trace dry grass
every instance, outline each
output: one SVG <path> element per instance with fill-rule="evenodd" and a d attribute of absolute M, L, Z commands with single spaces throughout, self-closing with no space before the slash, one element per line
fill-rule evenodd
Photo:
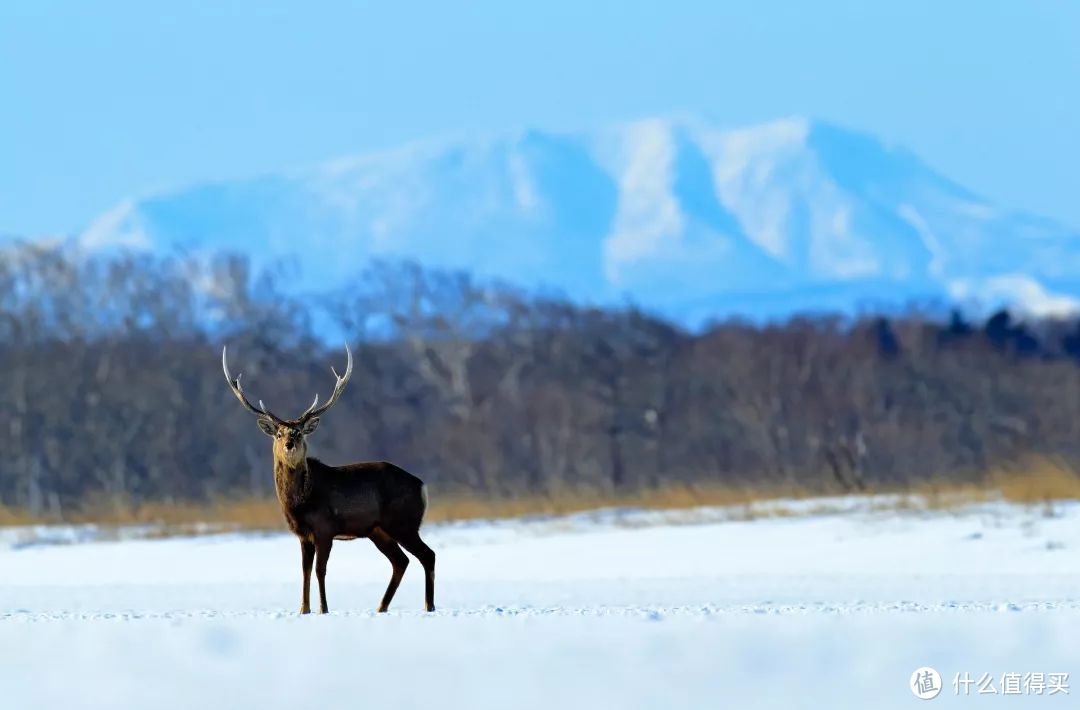
<path fill-rule="evenodd" d="M 770 506 L 768 502 L 780 499 L 811 499 L 824 494 L 808 488 L 781 485 L 754 487 L 724 486 L 675 486 L 624 494 L 593 490 L 563 490 L 552 494 L 494 498 L 481 498 L 462 495 L 432 496 L 427 522 L 447 522 L 476 519 L 500 519 L 525 516 L 559 516 L 603 508 L 633 507 L 654 510 L 675 510 L 711 506 L 731 509 L 733 520 L 793 514 L 782 506 Z M 123 500 L 100 499 L 88 502 L 80 510 L 67 512 L 62 520 L 30 515 L 24 511 L 0 506 L 0 526 L 52 523 L 92 523 L 113 527 L 144 525 L 153 529 L 152 534 L 166 535 L 235 530 L 276 531 L 283 529 L 282 515 L 275 498 L 235 498 L 200 504 L 182 502 L 133 504 Z M 960 484 L 942 479 L 924 482 L 902 489 L 869 491 L 893 496 L 869 503 L 870 510 L 955 512 L 973 504 L 1002 500 L 1022 505 L 1047 506 L 1062 500 L 1080 500 L 1080 474 L 1060 459 L 1038 458 L 1016 467 L 995 469 L 986 475 L 981 483 Z M 838 512 L 823 500 L 821 506 L 807 505 L 805 512 Z"/>
<path fill-rule="evenodd" d="M 727 486 L 671 486 L 663 488 L 624 494 L 592 490 L 565 490 L 547 495 L 532 495 L 507 498 L 479 498 L 463 496 L 451 496 L 439 499 L 433 498 L 426 519 L 431 522 L 445 522 L 475 519 L 498 519 L 533 515 L 558 516 L 603 508 L 636 507 L 654 510 L 673 510 L 709 506 L 739 507 L 766 500 L 781 498 L 804 498 L 815 495 L 807 489 L 781 486 L 757 489 Z"/>
<path fill-rule="evenodd" d="M 1033 457 L 1021 464 L 993 469 L 980 482 L 960 483 L 938 479 L 917 484 L 902 492 L 904 504 L 926 510 L 943 511 L 955 511 L 971 505 L 995 501 L 1001 501 L 1028 506 L 1050 506 L 1055 503 L 1080 499 L 1080 474 L 1063 460 L 1046 457 Z"/>
<path fill-rule="evenodd" d="M 203 504 L 186 502 L 151 502 L 136 506 L 122 500 L 116 501 L 104 500 L 90 503 L 74 514 L 67 517 L 67 522 L 80 523 L 92 523 L 114 526 L 145 525 L 160 529 L 166 534 L 178 532 L 236 530 L 280 530 L 283 525 L 282 515 L 276 498 L 242 498 L 222 499 Z"/>
<path fill-rule="evenodd" d="M 781 487 L 762 489 L 712 486 L 673 486 L 657 490 L 623 494 L 589 490 L 565 490 L 554 494 L 493 498 L 463 496 L 432 497 L 425 522 L 448 522 L 477 519 L 501 519 L 525 516 L 559 516 L 602 508 L 635 507 L 656 510 L 673 510 L 709 506 L 737 507 L 778 498 L 804 498 L 813 495 L 809 490 Z M 283 529 L 284 524 L 277 500 L 269 497 L 223 499 L 203 504 L 184 502 L 153 502 L 136 505 L 127 500 L 101 498 L 88 501 L 77 510 L 67 511 L 63 517 L 33 516 L 24 511 L 0 507 L 0 526 L 59 523 L 74 524 L 96 524 L 109 527 L 132 526 L 154 527 L 161 535 L 236 530 L 274 531 Z"/>
<path fill-rule="evenodd" d="M 29 525 L 43 522 L 47 522 L 38 517 L 31 516 L 28 512 L 0 505 L 0 526 L 8 526 Z"/>
<path fill-rule="evenodd" d="M 532 515 L 562 515 L 608 507 L 637 507 L 654 510 L 668 510 L 712 506 L 742 509 L 746 517 L 788 515 L 783 506 L 771 507 L 768 503 L 779 499 L 800 500 L 839 495 L 805 487 L 776 485 L 753 487 L 714 486 L 677 486 L 623 495 L 592 491 L 568 491 L 548 496 L 533 496 L 505 499 L 450 498 L 434 502 L 428 520 L 449 521 L 468 519 L 493 519 Z M 869 502 L 865 509 L 899 511 L 956 511 L 975 504 L 999 501 L 1035 506 L 1070 500 L 1080 500 L 1080 474 L 1061 459 L 1039 457 L 1010 468 L 994 469 L 980 482 L 960 483 L 943 478 L 931 479 L 910 486 L 869 490 L 866 495 L 885 494 L 888 498 Z M 810 505 L 803 509 L 808 512 L 835 512 L 840 509 L 834 502 L 822 501 L 820 506 Z"/>
<path fill-rule="evenodd" d="M 1000 492 L 1003 499 L 1012 502 L 1031 505 L 1044 504 L 1067 499 L 1080 499 L 1080 475 L 1066 463 L 1058 459 L 1041 458 L 1029 462 L 1025 465 L 1012 470 L 999 470 L 992 472 L 989 478 L 991 487 Z"/>

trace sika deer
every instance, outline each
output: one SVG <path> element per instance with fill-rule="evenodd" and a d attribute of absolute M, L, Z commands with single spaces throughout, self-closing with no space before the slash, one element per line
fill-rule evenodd
<path fill-rule="evenodd" d="M 427 506 L 426 486 L 420 479 L 388 462 L 366 462 L 333 467 L 307 456 L 306 437 L 315 431 L 323 414 L 338 401 L 353 369 L 352 355 L 346 344 L 347 364 L 344 375 L 340 376 L 331 368 L 336 380 L 332 396 L 322 407 L 318 406 L 318 394 L 310 407 L 296 419 L 284 420 L 271 413 L 260 400 L 257 408 L 247 398 L 240 387 L 240 374 L 234 379 L 229 372 L 225 347 L 222 354 L 223 371 L 232 392 L 247 410 L 257 415 L 259 428 L 273 439 L 274 477 L 276 492 L 288 527 L 300 539 L 303 575 L 301 614 L 310 613 L 310 577 L 313 561 L 319 585 L 321 614 L 328 611 L 325 583 L 327 564 L 334 540 L 369 538 L 390 561 L 393 571 L 378 611 L 386 611 L 398 587 L 409 561 L 402 547 L 417 558 L 425 569 L 425 608 L 434 611 L 434 574 L 435 554 L 420 538 L 419 531 Z"/>

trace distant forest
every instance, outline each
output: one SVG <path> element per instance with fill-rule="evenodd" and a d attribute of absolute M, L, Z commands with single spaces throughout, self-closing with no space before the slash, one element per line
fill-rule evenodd
<path fill-rule="evenodd" d="M 281 276 L 254 274 L 242 258 L 156 258 L 126 254 L 88 257 L 58 247 L 8 247 L 0 258 L 0 426 L 5 446 L 0 461 L 0 504 L 54 516 L 96 500 L 205 501 L 227 496 L 272 495 L 269 442 L 232 397 L 220 369 L 221 348 L 228 343 L 232 370 L 242 372 L 245 389 L 283 416 L 296 416 L 318 391 L 324 400 L 344 359 L 343 348 L 316 335 L 347 332 L 357 365 L 344 396 L 310 440 L 311 452 L 329 463 L 389 459 L 426 478 L 433 490 L 490 497 L 583 490 L 642 491 L 671 484 L 793 485 L 842 492 L 938 479 L 976 481 L 992 469 L 1040 453 L 1080 465 L 1080 321 L 1018 321 L 1003 311 L 977 322 L 949 312 L 856 317 L 805 316 L 770 325 L 725 320 L 693 333 L 639 310 L 589 308 L 452 273 L 429 272 L 409 263 L 375 264 L 346 291 L 302 297 L 284 295 Z"/>

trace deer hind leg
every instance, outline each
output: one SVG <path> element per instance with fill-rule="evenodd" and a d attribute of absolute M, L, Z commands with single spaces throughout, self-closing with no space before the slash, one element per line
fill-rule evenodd
<path fill-rule="evenodd" d="M 379 612 L 386 612 L 394 596 L 410 560 L 394 540 L 381 529 L 377 527 L 371 531 L 370 538 L 375 545 L 389 560 L 393 569 L 391 578 L 378 609 Z"/>
<path fill-rule="evenodd" d="M 430 612 L 435 610 L 434 601 L 434 580 L 435 552 L 423 542 L 418 533 L 414 531 L 403 536 L 396 537 L 397 542 L 419 560 L 425 571 L 425 609 Z"/>
<path fill-rule="evenodd" d="M 317 538 L 315 543 L 316 553 L 316 561 L 315 570 L 319 586 L 320 598 L 320 613 L 324 614 L 328 613 L 325 578 L 328 560 L 333 544 L 332 536 L 323 538 Z"/>
<path fill-rule="evenodd" d="M 307 541 L 301 540 L 303 582 L 300 614 L 306 614 L 310 613 L 310 585 L 311 573 L 316 551 L 315 543 Z"/>

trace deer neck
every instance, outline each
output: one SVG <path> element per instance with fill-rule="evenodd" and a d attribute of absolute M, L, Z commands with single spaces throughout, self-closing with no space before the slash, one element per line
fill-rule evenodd
<path fill-rule="evenodd" d="M 274 466 L 274 474 L 276 494 L 283 508 L 287 510 L 301 506 L 310 496 L 312 485 L 312 479 L 306 458 L 301 459 L 299 463 L 291 464 L 275 457 Z"/>

